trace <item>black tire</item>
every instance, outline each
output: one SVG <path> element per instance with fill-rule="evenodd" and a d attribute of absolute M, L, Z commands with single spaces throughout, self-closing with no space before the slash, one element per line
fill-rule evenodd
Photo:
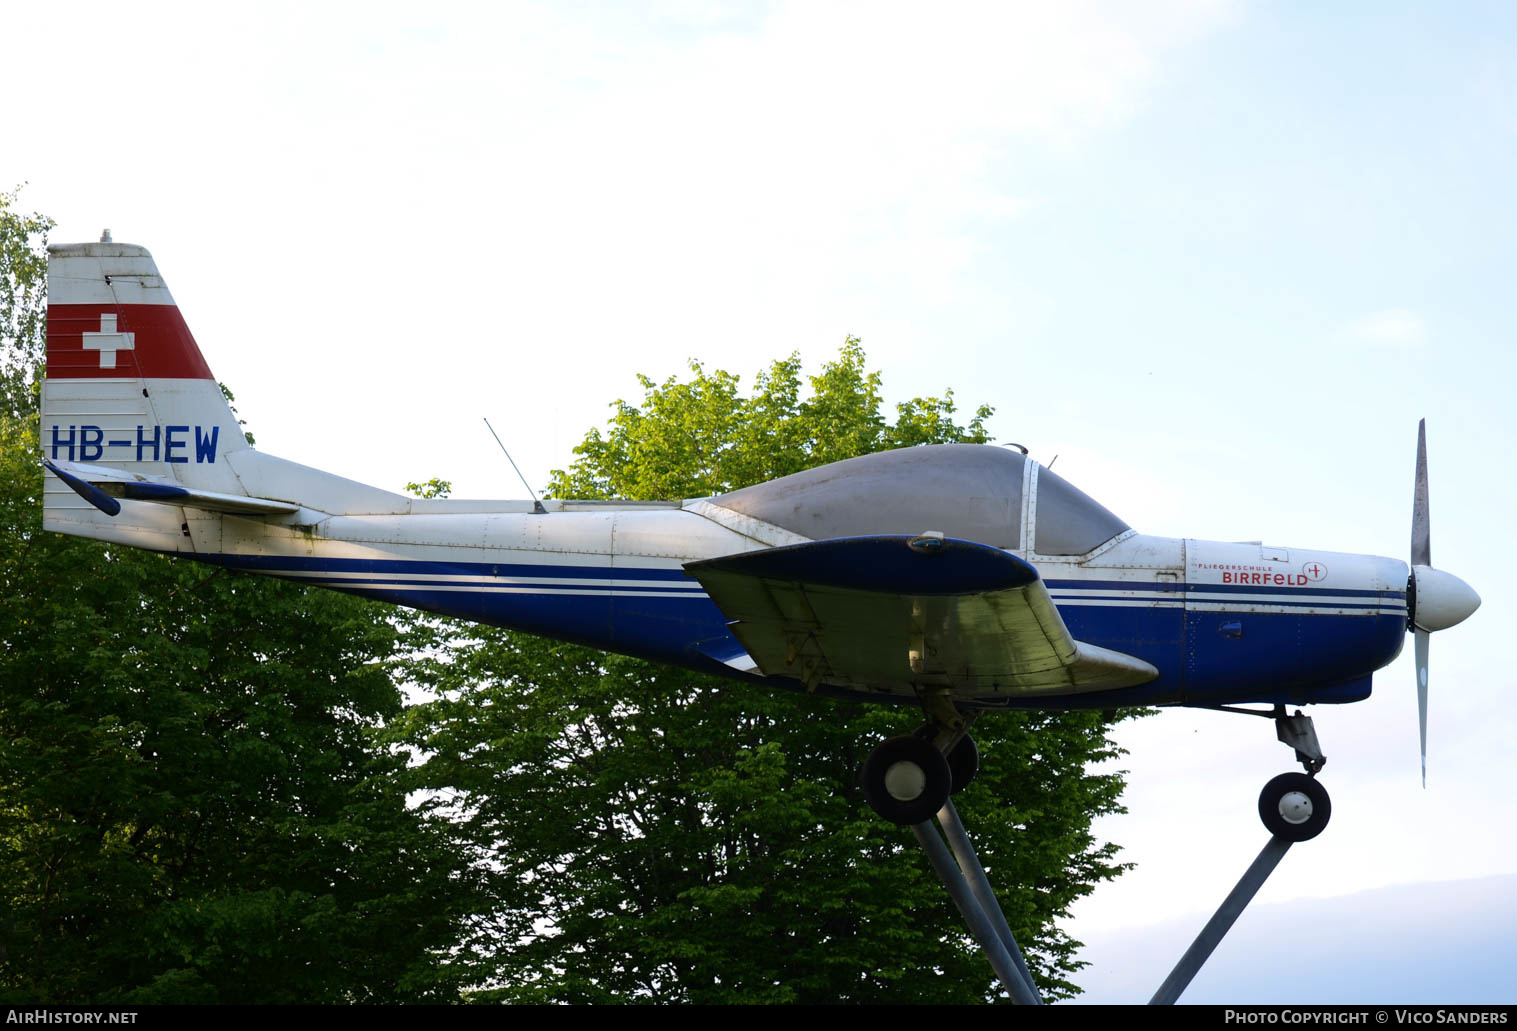
<path fill-rule="evenodd" d="M 930 819 L 948 799 L 952 782 L 948 761 L 931 742 L 915 736 L 902 736 L 885 740 L 873 750 L 863 764 L 860 777 L 865 796 L 871 807 L 882 817 L 900 825 L 914 825 Z"/>
<path fill-rule="evenodd" d="M 1305 841 L 1315 837 L 1324 830 L 1331 816 L 1331 803 L 1325 788 L 1314 778 L 1302 773 L 1291 772 L 1277 776 L 1266 784 L 1259 797 L 1259 813 L 1262 821 L 1271 834 L 1293 842 Z"/>
<path fill-rule="evenodd" d="M 956 795 L 972 782 L 979 768 L 979 755 L 977 747 L 972 737 L 966 733 L 948 754 L 947 759 L 951 774 L 951 793 Z"/>

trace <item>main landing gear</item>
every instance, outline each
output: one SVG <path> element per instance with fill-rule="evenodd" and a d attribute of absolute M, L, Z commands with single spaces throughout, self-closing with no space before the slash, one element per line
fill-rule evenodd
<path fill-rule="evenodd" d="M 979 768 L 978 749 L 967 731 L 975 716 L 962 716 L 944 695 L 933 695 L 923 700 L 930 719 L 913 734 L 891 738 L 878 745 L 866 759 L 859 774 L 867 802 L 881 816 L 894 823 L 910 826 L 929 820 L 945 805 L 951 795 L 963 790 L 973 779 Z"/>
<path fill-rule="evenodd" d="M 997 976 L 1016 1004 L 1041 1005 L 1031 974 L 950 797 L 970 784 L 978 770 L 978 749 L 967 732 L 976 714 L 965 716 L 954 707 L 945 691 L 924 696 L 923 704 L 929 719 L 916 733 L 888 739 L 872 750 L 859 773 L 867 801 L 879 815 L 896 824 L 909 825 Z M 941 837 L 930 822 L 935 818 L 942 832 Z"/>

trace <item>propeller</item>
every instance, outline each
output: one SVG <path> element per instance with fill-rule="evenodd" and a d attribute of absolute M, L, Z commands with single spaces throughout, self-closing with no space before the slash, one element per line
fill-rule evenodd
<path fill-rule="evenodd" d="M 1414 633 L 1414 653 L 1417 681 L 1423 788 L 1426 786 L 1426 762 L 1429 636 L 1431 632 L 1448 628 L 1462 622 L 1480 606 L 1481 599 L 1469 585 L 1456 576 L 1434 568 L 1431 563 L 1425 422 L 1425 418 L 1419 422 L 1410 559 L 1411 571 L 1408 584 L 1409 627 Z"/>

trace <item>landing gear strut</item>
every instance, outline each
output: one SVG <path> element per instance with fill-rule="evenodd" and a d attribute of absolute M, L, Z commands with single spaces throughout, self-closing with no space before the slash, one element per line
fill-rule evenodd
<path fill-rule="evenodd" d="M 1321 770 L 1326 761 L 1317 739 L 1311 717 L 1307 716 L 1298 709 L 1294 715 L 1287 717 L 1284 705 L 1277 705 L 1271 714 L 1275 718 L 1278 740 L 1294 749 L 1296 756 L 1308 774 L 1313 776 Z"/>

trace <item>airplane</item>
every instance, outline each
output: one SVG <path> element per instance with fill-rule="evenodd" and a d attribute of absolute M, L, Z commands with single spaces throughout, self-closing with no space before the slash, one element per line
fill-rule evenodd
<path fill-rule="evenodd" d="M 1414 635 L 1425 785 L 1428 634 L 1463 622 L 1481 603 L 1473 588 L 1430 564 L 1425 431 L 1419 426 L 1410 563 L 1368 555 L 1145 535 L 1018 448 L 937 444 L 866 455 L 707 498 L 634 502 L 428 500 L 396 494 L 266 454 L 250 446 L 147 249 L 109 240 L 99 242 L 49 246 L 47 365 L 40 412 L 45 528 L 262 574 L 773 686 L 894 704 L 920 704 L 927 718 L 919 732 L 880 742 L 859 773 L 868 801 L 883 818 L 908 826 L 925 822 L 974 777 L 979 759 L 968 727 L 980 712 L 1001 709 L 1113 709 L 1129 706 L 1195 706 L 1269 716 L 1306 771 L 1274 777 L 1260 794 L 1260 816 L 1273 835 L 1299 842 L 1322 832 L 1332 809 L 1317 776 L 1325 760 L 1309 716 L 1285 706 L 1357 702 L 1371 695 L 1372 674 L 1398 656 L 1409 629 Z"/>

